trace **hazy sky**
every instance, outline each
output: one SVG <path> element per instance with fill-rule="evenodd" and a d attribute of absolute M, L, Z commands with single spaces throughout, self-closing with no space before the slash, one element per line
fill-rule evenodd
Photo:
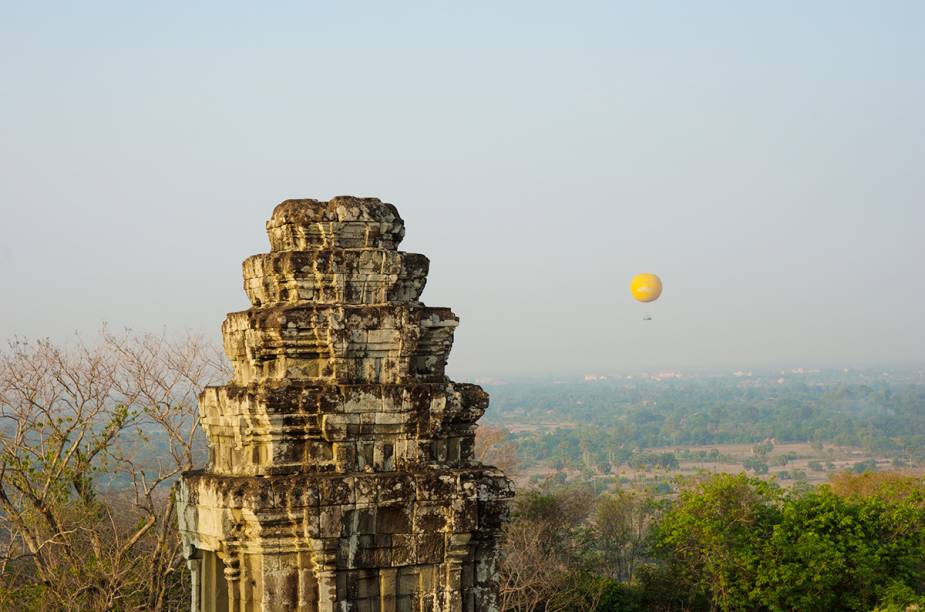
<path fill-rule="evenodd" d="M 924 362 L 925 347 L 925 2 L 530 2 L 376 3 L 1 2 L 0 20 L 0 337 L 93 334 L 102 321 L 148 331 L 202 330 L 215 335 L 226 312 L 246 308 L 239 262 L 268 248 L 263 226 L 274 205 L 287 197 L 376 196 L 397 205 L 406 222 L 405 250 L 426 253 L 433 263 L 424 302 L 452 307 L 462 318 L 450 364 L 452 375 L 637 370 L 649 368 Z M 627 293 L 630 276 L 640 271 L 658 272 L 666 287 L 649 323 Z"/>

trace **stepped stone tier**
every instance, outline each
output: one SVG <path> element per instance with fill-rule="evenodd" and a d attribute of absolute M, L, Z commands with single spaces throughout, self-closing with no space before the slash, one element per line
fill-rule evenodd
<path fill-rule="evenodd" d="M 429 269 L 426 256 L 397 251 L 405 226 L 395 207 L 373 198 L 338 197 L 328 201 L 288 200 L 277 206 L 266 226 L 272 251 L 244 261 L 244 287 L 253 307 L 228 315 L 222 327 L 225 350 L 233 364 L 234 378 L 224 386 L 206 388 L 200 397 L 200 420 L 209 442 L 210 456 L 207 468 L 184 473 L 178 497 L 179 526 L 193 581 L 193 611 L 294 610 L 329 612 L 496 611 L 500 527 L 507 515 L 511 484 L 497 469 L 473 461 L 475 423 L 488 406 L 488 396 L 479 386 L 451 382 L 443 373 L 459 319 L 448 309 L 427 307 L 419 301 Z"/>

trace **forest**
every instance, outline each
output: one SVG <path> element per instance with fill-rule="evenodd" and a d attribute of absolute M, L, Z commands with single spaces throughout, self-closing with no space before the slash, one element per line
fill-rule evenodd
<path fill-rule="evenodd" d="M 920 477 L 884 472 L 876 474 L 840 474 L 825 486 L 787 491 L 777 485 L 743 475 L 711 475 L 682 484 L 678 496 L 669 498 L 622 490 L 597 493 L 588 485 L 577 484 L 521 491 L 515 504 L 513 521 L 508 526 L 502 589 L 504 610 L 808 610 L 919 610 L 925 603 L 925 482 Z"/>
<path fill-rule="evenodd" d="M 489 385 L 493 400 L 476 445 L 482 459 L 502 466 L 521 483 L 508 529 L 503 568 L 503 609 L 531 611 L 576 610 L 917 610 L 925 606 L 925 482 L 922 476 L 925 392 L 919 372 L 902 375 L 845 371 L 785 377 L 707 377 L 696 379 L 508 383 Z M 695 468 L 698 464 L 735 466 L 734 474 Z M 633 480 L 620 475 L 627 471 L 648 472 L 655 477 Z M 748 449 L 744 459 L 728 455 L 736 446 Z M 812 460 L 790 450 L 802 447 Z M 800 463 L 818 484 L 810 484 Z"/>
<path fill-rule="evenodd" d="M 493 402 L 483 422 L 509 429 L 522 466 L 542 464 L 574 467 L 650 463 L 671 467 L 676 459 L 664 453 L 654 455 L 646 449 L 718 445 L 802 442 L 852 447 L 894 458 L 897 468 L 925 460 L 925 387 L 918 376 L 897 382 L 882 377 L 844 376 L 771 378 L 743 381 L 732 377 L 661 381 L 615 382 L 519 383 L 489 386 Z"/>
<path fill-rule="evenodd" d="M 919 467 L 925 396 L 918 382 L 845 382 L 748 385 L 708 380 L 664 385 L 505 385 L 492 388 L 493 405 L 476 437 L 477 459 L 498 465 L 521 483 L 505 530 L 500 572 L 501 610 L 515 612 L 650 610 L 915 610 L 925 606 L 925 485 Z M 227 365 L 216 347 L 199 337 L 176 338 L 106 331 L 93 343 L 13 342 L 0 353 L 0 610 L 181 610 L 189 605 L 190 578 L 178 539 L 174 493 L 178 474 L 203 463 L 206 449 L 196 418 L 196 397 L 203 386 L 228 379 Z M 877 462 L 829 474 L 821 485 L 798 480 L 786 488 L 757 468 L 732 474 L 703 471 L 671 476 L 669 472 L 690 459 L 720 460 L 725 451 L 663 447 L 743 442 L 755 463 L 790 469 L 782 445 L 792 440 L 853 445 L 892 452 L 901 462 L 886 469 Z M 622 462 L 666 470 L 660 482 L 625 482 L 588 471 L 588 463 L 610 468 Z M 522 474 L 542 464 L 550 468 L 523 483 Z"/>

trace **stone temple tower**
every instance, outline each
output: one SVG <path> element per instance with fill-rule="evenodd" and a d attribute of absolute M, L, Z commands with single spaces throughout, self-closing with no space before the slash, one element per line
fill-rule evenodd
<path fill-rule="evenodd" d="M 193 611 L 290 610 L 333 612 L 496 611 L 499 533 L 511 494 L 510 482 L 497 470 L 472 461 L 475 423 L 488 405 L 488 395 L 478 386 L 452 382 L 443 374 L 458 319 L 449 309 L 427 307 L 418 301 L 429 269 L 426 256 L 397 251 L 405 226 L 395 207 L 373 198 L 338 197 L 328 201 L 288 200 L 277 206 L 267 224 L 271 251 L 244 261 L 244 287 L 253 307 L 228 315 L 222 327 L 225 349 L 234 367 L 234 378 L 224 386 L 207 388 L 200 397 L 200 419 L 210 445 L 208 467 L 184 474 L 178 498 L 180 531 L 193 580 Z"/>

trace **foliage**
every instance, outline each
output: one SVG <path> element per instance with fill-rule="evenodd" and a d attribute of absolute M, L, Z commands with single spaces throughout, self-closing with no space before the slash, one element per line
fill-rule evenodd
<path fill-rule="evenodd" d="M 753 457 L 748 457 L 743 463 L 743 467 L 747 470 L 752 471 L 756 474 L 767 474 L 769 470 L 768 464 L 763 458 Z"/>
<path fill-rule="evenodd" d="M 509 534 L 532 534 L 537 554 L 524 565 L 522 535 L 508 541 L 502 568 L 507 594 L 521 592 L 516 577 L 530 577 L 531 599 L 506 597 L 504 610 L 806 610 L 914 610 L 925 601 L 925 493 L 921 478 L 882 473 L 859 475 L 845 473 L 835 478 L 832 485 L 787 492 L 774 484 L 744 475 L 721 474 L 684 483 L 676 499 L 669 502 L 639 492 L 619 491 L 601 494 L 591 503 L 588 488 L 551 486 L 526 492 L 519 496 Z M 517 569 L 514 573 L 509 565 L 516 554 Z"/>
<path fill-rule="evenodd" d="M 925 572 L 925 512 L 908 504 L 889 504 L 875 497 L 843 498 L 823 487 L 810 493 L 787 501 L 769 539 L 761 547 L 761 561 L 756 569 L 756 599 L 770 609 L 829 610 L 870 610 L 891 583 L 897 582 L 911 586 L 920 584 Z"/>
<path fill-rule="evenodd" d="M 830 488 L 835 494 L 847 497 L 875 497 L 888 501 L 920 500 L 925 499 L 925 477 L 892 472 L 884 472 L 856 474 L 849 472 L 834 474 L 830 479 Z"/>
<path fill-rule="evenodd" d="M 868 460 L 862 461 L 856 463 L 851 467 L 852 471 L 856 473 L 861 474 L 868 472 L 872 472 L 877 470 L 877 462 L 872 459 Z"/>
<path fill-rule="evenodd" d="M 658 503 L 653 499 L 642 494 L 618 490 L 614 493 L 601 495 L 595 502 L 591 522 L 591 526 L 599 556 L 598 571 L 609 578 L 630 583 L 634 578 L 636 566 L 644 557 L 647 534 L 658 509 Z"/>
<path fill-rule="evenodd" d="M 920 594 L 916 594 L 914 590 L 902 583 L 894 582 L 889 585 L 884 591 L 880 602 L 873 612 L 920 612 L 925 610 L 925 596 Z"/>
<path fill-rule="evenodd" d="M 682 492 L 677 504 L 668 511 L 657 526 L 655 539 L 661 549 L 670 552 L 686 578 L 700 594 L 708 594 L 715 605 L 723 609 L 739 609 L 751 605 L 756 578 L 755 569 L 760 562 L 760 548 L 763 541 L 770 536 L 779 513 L 778 503 L 782 492 L 774 485 L 742 475 L 734 476 L 723 474 L 697 484 Z"/>
<path fill-rule="evenodd" d="M 115 609 L 160 610 L 177 607 L 188 598 L 189 583 L 177 536 L 172 488 L 180 472 L 191 468 L 196 458 L 197 423 L 195 417 L 196 396 L 202 386 L 223 373 L 223 363 L 211 346 L 194 337 L 174 342 L 160 337 L 104 334 L 101 343 L 92 346 L 79 342 L 63 348 L 48 341 L 14 342 L 0 357 L 0 566 L 0 609 L 110 610 Z"/>
<path fill-rule="evenodd" d="M 757 457 L 767 456 L 777 443 L 812 442 L 820 451 L 824 444 L 860 447 L 872 453 L 893 455 L 901 464 L 925 462 L 925 388 L 921 384 L 875 382 L 859 383 L 854 379 L 825 379 L 812 385 L 795 379 L 782 384 L 775 378 L 753 381 L 747 386 L 722 379 L 649 382 L 625 381 L 585 383 L 519 383 L 491 387 L 492 403 L 484 419 L 499 426 L 514 423 L 546 424 L 509 436 L 517 445 L 519 461 L 524 466 L 541 463 L 575 468 L 625 464 L 644 465 L 645 449 L 728 444 L 751 444 Z M 677 459 L 721 460 L 718 456 L 682 456 Z M 874 467 L 862 464 L 861 470 Z"/>
<path fill-rule="evenodd" d="M 705 477 L 643 490 L 612 489 L 616 478 L 567 483 L 563 471 L 517 496 L 502 548 L 500 591 L 502 609 L 523 612 L 647 610 L 925 610 L 925 480 L 920 476 L 875 470 L 876 464 L 861 462 L 820 488 L 799 482 L 789 493 L 774 484 L 741 474 Z M 207 343 L 193 337 L 176 343 L 160 337 L 105 334 L 98 345 L 57 346 L 50 342 L 14 343 L 0 355 L 0 610 L 164 610 L 184 607 L 190 586 L 177 539 L 173 489 L 178 474 L 201 460 L 194 403 L 200 387 L 223 376 L 224 363 Z M 519 463 L 548 459 L 562 467 L 580 467 L 586 477 L 622 464 L 651 469 L 674 469 L 680 460 L 724 461 L 719 450 L 652 451 L 657 446 L 738 442 L 753 445 L 747 467 L 758 473 L 789 464 L 793 457 L 772 454 L 776 441 L 812 440 L 819 451 L 823 441 L 892 449 L 903 466 L 923 456 L 925 436 L 925 393 L 915 386 L 852 385 L 775 387 L 773 402 L 762 394 L 767 390 L 734 388 L 724 401 L 698 385 L 660 388 L 652 398 L 636 386 L 623 399 L 602 387 L 591 399 L 566 385 L 548 396 L 531 398 L 537 410 L 587 425 L 516 435 L 497 425 L 478 430 L 476 458 L 514 471 Z M 555 403 L 565 396 L 574 410 L 556 412 Z M 780 477 L 806 478 L 799 469 L 777 471 Z M 619 414 L 598 410 L 621 401 Z"/>

